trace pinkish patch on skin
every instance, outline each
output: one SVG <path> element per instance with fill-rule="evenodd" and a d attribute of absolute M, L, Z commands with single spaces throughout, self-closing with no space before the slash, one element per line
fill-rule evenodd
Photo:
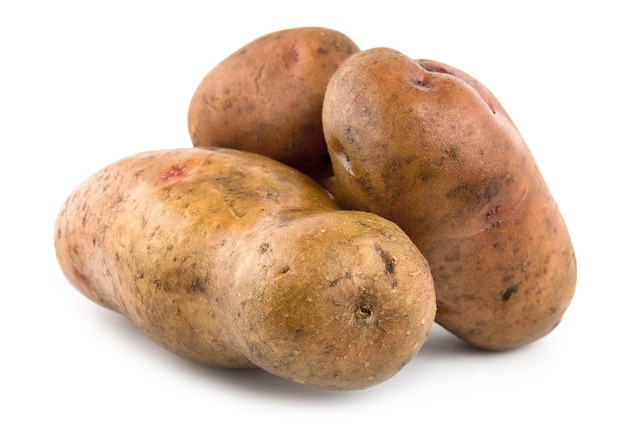
<path fill-rule="evenodd" d="M 296 64 L 299 60 L 299 56 L 300 56 L 297 46 L 296 48 L 296 44 L 293 44 L 291 49 L 294 62 L 296 62 Z"/>
<path fill-rule="evenodd" d="M 202 161 L 192 159 L 170 166 L 168 170 L 166 170 L 162 173 L 158 172 L 159 181 L 155 184 L 155 188 L 168 186 L 176 183 L 192 175 L 202 167 Z"/>
<path fill-rule="evenodd" d="M 90 291 L 94 290 L 91 282 L 89 278 L 82 271 L 75 267 L 73 269 L 73 274 L 74 276 L 84 288 L 84 290 Z"/>
<path fill-rule="evenodd" d="M 185 165 L 183 164 L 179 164 L 178 166 L 174 167 L 171 169 L 164 175 L 162 177 L 164 180 L 169 181 L 180 179 L 184 178 L 187 174 L 187 169 Z"/>

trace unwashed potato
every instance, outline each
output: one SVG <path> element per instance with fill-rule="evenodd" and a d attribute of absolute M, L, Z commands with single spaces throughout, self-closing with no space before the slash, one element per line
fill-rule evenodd
<path fill-rule="evenodd" d="M 429 262 L 435 283 L 438 307 L 436 321 L 451 332 L 473 345 L 489 350 L 501 350 L 522 346 L 545 336 L 558 325 L 574 294 L 577 268 L 573 246 L 563 218 L 524 140 L 499 102 L 480 82 L 458 69 L 430 60 L 413 60 L 393 49 L 381 47 L 362 51 L 344 62 L 329 82 L 323 108 L 323 124 L 335 175 L 326 185 L 343 207 L 373 212 L 395 222 L 410 236 Z"/>
<path fill-rule="evenodd" d="M 322 129 L 321 112 L 327 82 L 340 64 L 359 49 L 351 39 L 336 30 L 317 27 L 301 27 L 281 30 L 263 36 L 250 42 L 213 67 L 200 82 L 192 97 L 188 111 L 188 129 L 193 145 L 197 147 L 221 147 L 238 149 L 263 154 L 285 163 L 318 180 L 328 177 L 332 171 Z"/>
<path fill-rule="evenodd" d="M 340 211 L 324 189 L 304 174 L 267 157 L 236 150 L 212 148 L 187 148 L 144 152 L 121 159 L 99 171 L 78 186 L 63 205 L 56 221 L 55 244 L 58 261 L 69 282 L 93 301 L 122 314 L 151 339 L 184 358 L 220 367 L 259 367 L 290 380 L 314 387 L 339 390 L 367 388 L 391 377 L 419 351 L 435 319 L 435 291 L 426 260 L 404 232 L 390 221 L 366 212 Z"/>

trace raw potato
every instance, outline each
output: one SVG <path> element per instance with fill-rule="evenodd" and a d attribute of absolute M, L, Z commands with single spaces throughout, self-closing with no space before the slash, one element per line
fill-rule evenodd
<path fill-rule="evenodd" d="M 309 386 L 339 390 L 360 389 L 375 385 L 391 377 L 418 353 L 435 319 L 435 293 L 427 262 L 405 233 L 391 222 L 370 213 L 339 210 L 327 192 L 306 175 L 264 156 L 230 149 L 188 148 L 138 153 L 111 164 L 83 182 L 69 197 L 56 218 L 55 241 L 58 261 L 69 282 L 90 299 L 123 315 L 153 340 L 184 358 L 220 367 L 260 367 L 272 373 Z"/>
<path fill-rule="evenodd" d="M 344 34 L 331 29 L 316 27 L 303 27 L 282 30 L 265 35 L 247 44 L 219 63 L 202 79 L 192 97 L 188 111 L 188 128 L 193 145 L 199 147 L 221 147 L 238 149 L 262 154 L 287 164 L 314 178 L 318 181 L 331 175 L 332 170 L 323 134 L 321 115 L 324 93 L 329 79 L 343 61 L 360 50 L 356 44 Z"/>
<path fill-rule="evenodd" d="M 437 296 L 437 323 L 471 344 L 485 349 L 500 350 L 522 346 L 545 336 L 558 325 L 573 296 L 576 282 L 576 259 L 566 225 L 524 140 L 496 98 L 480 82 L 455 68 L 429 60 L 413 60 L 393 49 L 381 47 L 360 52 L 343 63 L 329 83 L 323 109 L 323 123 L 335 175 L 326 185 L 344 207 L 373 212 L 397 223 L 413 240 L 430 263 Z"/>

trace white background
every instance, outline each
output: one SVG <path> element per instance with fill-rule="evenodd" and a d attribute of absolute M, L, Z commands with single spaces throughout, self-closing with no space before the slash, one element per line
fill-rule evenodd
<path fill-rule="evenodd" d="M 623 14 L 613 1 L 582 2 L 386 1 L 374 4 L 321 1 L 306 3 L 210 1 L 142 2 L 74 2 L 62 1 L 4 1 L 0 7 L 1 268 L 0 347 L 0 436 L 128 437 L 133 436 L 250 436 L 261 433 L 273 436 L 393 436 L 565 436 L 624 437 L 625 362 L 623 358 L 625 297 L 624 170 L 626 80 Z M 525 348 L 497 354 L 472 351 L 437 326 L 416 358 L 390 380 L 365 391 L 337 392 L 309 389 L 262 372 L 212 369 L 184 361 L 150 342 L 121 317 L 90 302 L 68 284 L 57 265 L 53 247 L 53 223 L 62 201 L 84 178 L 113 161 L 141 150 L 191 146 L 186 131 L 187 104 L 198 82 L 215 64 L 252 39 L 279 29 L 310 25 L 330 27 L 345 33 L 363 49 L 387 45 L 415 58 L 431 58 L 465 70 L 490 88 L 507 109 L 529 145 L 567 221 L 577 253 L 579 272 L 577 293 L 560 326 L 547 337 Z"/>

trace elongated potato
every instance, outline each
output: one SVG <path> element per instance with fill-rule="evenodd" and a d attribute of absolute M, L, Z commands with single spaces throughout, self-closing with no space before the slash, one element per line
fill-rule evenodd
<path fill-rule="evenodd" d="M 395 222 L 409 235 L 429 261 L 435 283 L 438 307 L 436 321 L 459 337 L 478 347 L 499 350 L 521 346 L 541 338 L 557 327 L 573 296 L 576 282 L 576 260 L 571 240 L 563 218 L 524 140 L 499 102 L 485 86 L 462 71 L 434 61 L 414 60 L 395 50 L 382 47 L 360 52 L 343 63 L 329 82 L 323 109 L 323 124 L 335 175 L 326 185 L 344 207 L 373 212 Z"/>
<path fill-rule="evenodd" d="M 260 367 L 281 377 L 315 387 L 340 390 L 367 388 L 391 377 L 419 351 L 435 318 L 435 300 L 433 284 L 426 260 L 404 232 L 391 222 L 370 213 L 338 210 L 328 193 L 307 176 L 269 158 L 236 150 L 190 148 L 144 152 L 121 159 L 88 178 L 68 198 L 57 217 L 55 243 L 59 264 L 71 284 L 92 300 L 124 315 L 152 340 L 185 358 L 219 367 Z"/>
<path fill-rule="evenodd" d="M 192 97 L 188 111 L 188 131 L 195 147 L 225 147 L 259 153 L 285 163 L 318 180 L 328 177 L 332 171 L 323 133 L 321 115 L 323 100 L 327 82 L 340 64 L 359 49 L 351 39 L 336 30 L 317 27 L 300 27 L 276 31 L 253 40 L 223 60 L 209 71 L 198 85 Z"/>

